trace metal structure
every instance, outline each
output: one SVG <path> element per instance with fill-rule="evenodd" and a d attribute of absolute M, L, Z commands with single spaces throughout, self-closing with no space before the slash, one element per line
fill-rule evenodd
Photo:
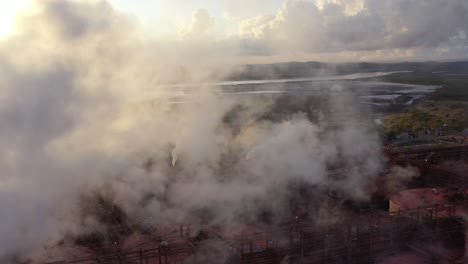
<path fill-rule="evenodd" d="M 386 152 L 387 156 L 394 162 L 402 161 L 427 160 L 429 157 L 433 159 L 438 159 L 447 160 L 451 159 L 456 160 L 468 160 L 468 145 L 455 145 L 457 146 L 435 147 L 422 147 L 406 149 L 404 148 L 397 148 L 387 149 Z"/>
<path fill-rule="evenodd" d="M 374 212 L 364 212 L 353 218 L 342 219 L 334 224 L 319 226 L 315 223 L 297 219 L 289 223 L 265 230 L 248 233 L 243 233 L 231 238 L 224 238 L 218 234 L 212 236 L 219 240 L 238 259 L 238 263 L 253 264 L 280 264 L 287 259 L 291 263 L 372 263 L 380 256 L 397 251 L 406 246 L 418 248 L 424 252 L 423 242 L 440 240 L 441 236 L 447 235 L 452 232 L 463 231 L 463 225 L 457 220 L 456 211 L 468 208 L 468 203 L 446 205 L 438 205 L 423 207 L 413 210 L 401 211 L 393 213 Z M 182 263 L 186 259 L 191 257 L 193 263 L 204 263 L 196 261 L 196 252 L 198 244 L 182 234 L 178 237 L 172 237 L 160 238 L 149 241 L 139 248 L 118 251 L 105 254 L 99 254 L 81 259 L 46 263 L 51 264 L 78 263 L 83 264 L 96 264 L 100 263 L 111 264 L 173 264 Z M 444 260 L 445 257 L 434 254 L 432 258 Z M 168 242 L 165 246 L 160 240 L 165 238 Z M 450 263 L 456 263 L 456 260 L 450 260 Z M 427 250 L 426 254 L 433 254 Z"/>
<path fill-rule="evenodd" d="M 393 252 L 398 252 L 403 248 L 409 248 L 442 263 L 468 263 L 468 259 L 451 259 L 428 249 L 427 245 L 433 244 L 451 236 L 454 232 L 464 233 L 465 224 L 456 213 L 462 211 L 468 211 L 468 202 L 434 205 L 390 213 L 382 211 L 365 211 L 354 216 L 341 219 L 332 224 L 320 225 L 312 221 L 297 218 L 292 221 L 280 225 L 261 228 L 235 235 L 224 235 L 213 230 L 209 230 L 207 239 L 218 241 L 233 258 L 234 263 L 248 264 L 319 263 L 329 264 L 338 263 L 357 264 L 372 263 Z M 203 260 L 197 259 L 197 252 L 203 240 L 190 239 L 190 226 L 180 226 L 180 232 L 157 236 L 130 248 L 118 248 L 102 251 L 95 249 L 93 253 L 80 259 L 51 262 L 46 264 L 64 264 L 68 263 L 87 264 L 175 264 L 189 263 L 204 264 Z M 428 170 L 437 175 L 445 185 L 458 185 L 468 186 L 468 179 L 461 178 L 446 171 L 431 167 L 427 160 L 432 158 L 445 159 L 468 159 L 468 145 L 442 148 L 428 148 L 405 150 L 388 150 L 387 154 L 393 162 L 406 161 L 414 162 L 421 170 Z"/>

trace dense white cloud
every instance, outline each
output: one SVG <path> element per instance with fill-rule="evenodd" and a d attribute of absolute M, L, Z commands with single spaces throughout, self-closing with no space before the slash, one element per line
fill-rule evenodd
<path fill-rule="evenodd" d="M 199 9 L 195 10 L 192 16 L 192 20 L 190 24 L 187 29 L 182 29 L 181 33 L 183 37 L 196 38 L 200 38 L 205 37 L 211 32 L 212 32 L 214 25 L 214 19 L 210 15 L 206 9 Z"/>
<path fill-rule="evenodd" d="M 261 16 L 243 21 L 240 25 L 240 38 L 255 40 L 257 45 L 269 50 L 271 54 L 280 53 L 284 51 L 314 53 L 322 52 L 371 51 L 394 50 L 435 50 L 442 47 L 451 48 L 459 48 L 466 52 L 468 43 L 465 36 L 468 31 L 468 2 L 461 0 L 440 1 L 432 0 L 421 2 L 406 0 L 365 0 L 347 1 L 329 0 L 316 3 L 305 1 L 286 1 L 275 16 Z"/>
<path fill-rule="evenodd" d="M 340 6 L 344 9 L 344 13 L 351 16 L 356 14 L 364 10 L 365 9 L 363 0 L 317 0 L 317 7 L 322 10 L 329 4 L 335 4 Z"/>
<path fill-rule="evenodd" d="M 325 61 L 356 60 L 397 60 L 401 57 L 407 60 L 437 60 L 466 58 L 468 53 L 468 41 L 466 37 L 468 31 L 467 0 L 451 0 L 445 1 L 429 0 L 421 2 L 406 0 L 282 0 L 269 1 L 199 0 L 190 1 L 172 0 L 153 1 L 147 0 L 137 4 L 122 4 L 123 1 L 106 1 L 119 7 L 134 7 L 136 20 L 140 16 L 145 29 L 155 29 L 145 33 L 173 46 L 184 46 L 183 42 L 188 39 L 197 41 L 197 45 L 207 50 L 229 50 L 229 54 L 237 53 L 236 62 L 245 63 L 265 62 L 283 60 L 321 60 Z M 65 15 L 78 16 L 57 5 L 56 16 Z M 71 34 L 79 33 L 86 25 L 75 24 L 69 29 Z M 105 1 L 76 0 L 78 2 L 89 3 L 93 2 L 108 5 Z M 145 7 L 149 9 L 154 8 L 154 19 L 150 19 L 152 10 L 144 12 Z"/>

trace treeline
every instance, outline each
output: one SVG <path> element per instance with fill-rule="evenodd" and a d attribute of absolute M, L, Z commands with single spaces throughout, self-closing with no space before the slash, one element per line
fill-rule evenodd
<path fill-rule="evenodd" d="M 385 119 L 385 133 L 392 133 L 411 132 L 416 133 L 424 130 L 437 131 L 443 131 L 460 132 L 467 126 L 468 120 L 468 115 L 462 110 L 458 110 L 450 112 L 429 112 L 421 110 L 414 110 L 408 113 L 388 115 Z"/>
<path fill-rule="evenodd" d="M 310 61 L 312 62 L 293 62 L 269 64 L 242 65 L 235 68 L 231 74 L 225 77 L 226 80 L 255 80 L 274 79 L 297 78 L 311 77 L 323 75 L 338 75 L 359 73 L 368 72 L 411 71 L 417 73 L 449 72 L 454 73 L 468 73 L 468 62 L 413 62 L 391 63 L 325 63 Z"/>

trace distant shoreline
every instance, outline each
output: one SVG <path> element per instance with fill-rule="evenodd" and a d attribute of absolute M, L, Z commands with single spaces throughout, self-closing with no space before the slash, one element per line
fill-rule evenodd
<path fill-rule="evenodd" d="M 192 87 L 215 86 L 232 86 L 239 85 L 258 84 L 281 83 L 309 82 L 318 81 L 324 81 L 355 80 L 371 78 L 381 77 L 397 73 L 410 73 L 414 71 L 392 71 L 390 72 L 369 72 L 349 74 L 342 75 L 328 76 L 323 76 L 300 78 L 271 79 L 267 80 L 255 80 L 233 81 L 226 81 L 206 83 L 193 83 L 181 84 L 163 85 L 159 85 L 156 87 L 165 88 L 179 88 Z"/>

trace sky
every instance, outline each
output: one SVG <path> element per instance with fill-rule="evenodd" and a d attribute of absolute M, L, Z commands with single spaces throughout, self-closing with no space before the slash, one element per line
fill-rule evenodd
<path fill-rule="evenodd" d="M 151 34 L 157 35 L 167 33 L 172 33 L 184 23 L 189 23 L 194 12 L 198 9 L 206 9 L 216 20 L 220 30 L 227 30 L 232 32 L 237 30 L 236 21 L 260 14 L 271 14 L 275 13 L 277 9 L 281 7 L 282 0 L 261 0 L 257 1 L 233 0 L 192 0 L 188 1 L 178 0 L 140 0 L 136 1 L 126 0 L 108 0 L 116 9 L 138 19 L 140 24 Z M 27 9 L 30 4 L 34 0 L 17 0 L 15 1 L 4 1 L 1 3 L 0 20 L 0 35 L 10 34 L 13 26 L 16 14 Z"/>
<path fill-rule="evenodd" d="M 204 39 L 205 44 L 223 48 L 235 46 L 239 55 L 247 61 L 307 60 L 312 59 L 328 61 L 431 60 L 449 60 L 466 58 L 468 53 L 467 29 L 468 21 L 468 2 L 463 0 L 450 0 L 446 1 L 430 0 L 420 2 L 409 0 L 265 0 L 252 1 L 244 0 L 144 0 L 137 1 L 121 0 L 106 0 L 114 9 L 126 16 L 131 17 L 146 35 L 160 41 L 185 41 L 189 39 Z M 15 19 L 20 14 L 32 9 L 34 0 L 19 0 L 15 1 L 2 1 L 0 11 L 0 39 L 4 39 L 16 32 Z M 81 2 L 102 2 L 102 0 L 71 0 Z"/>
<path fill-rule="evenodd" d="M 226 31 L 229 33 L 236 33 L 238 21 L 261 14 L 274 14 L 282 5 L 282 0 L 261 0 L 257 1 L 235 0 L 193 0 L 189 1 L 177 0 L 143 0 L 139 1 L 117 0 L 109 0 L 119 10 L 133 14 L 139 18 L 143 25 L 153 33 L 157 34 L 166 32 L 172 32 L 179 27 L 183 26 L 184 23 L 190 23 L 192 15 L 197 9 L 204 9 L 215 19 L 218 31 Z"/>
<path fill-rule="evenodd" d="M 106 0 L 112 7 L 125 16 L 131 17 L 145 35 L 163 42 L 184 42 L 196 40 L 210 49 L 236 49 L 237 59 L 243 62 L 269 62 L 289 60 L 352 61 L 392 61 L 445 60 L 466 59 L 468 52 L 467 34 L 468 30 L 468 2 L 464 0 L 427 0 L 422 2 L 410 0 L 259 0 L 255 1 L 243 0 Z M 18 0 L 16 1 L 2 1 L 0 10 L 0 39 L 5 39 L 16 31 L 15 19 L 19 13 L 32 9 L 32 3 L 43 0 Z M 104 0 L 71 0 L 77 2 L 101 2 Z"/>

